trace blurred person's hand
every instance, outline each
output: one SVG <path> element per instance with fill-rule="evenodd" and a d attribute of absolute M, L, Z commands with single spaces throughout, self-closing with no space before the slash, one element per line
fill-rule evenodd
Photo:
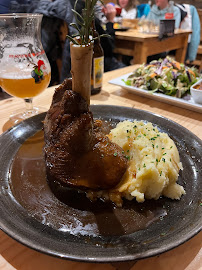
<path fill-rule="evenodd" d="M 113 22 L 116 15 L 116 9 L 115 5 L 111 4 L 112 3 L 108 3 L 104 6 L 103 11 L 106 17 L 109 22 Z"/>

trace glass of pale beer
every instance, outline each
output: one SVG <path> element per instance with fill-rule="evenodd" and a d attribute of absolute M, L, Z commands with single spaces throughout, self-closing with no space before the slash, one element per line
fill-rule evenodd
<path fill-rule="evenodd" d="M 20 111 L 10 116 L 10 120 L 15 124 L 25 119 L 40 113 L 45 110 L 33 106 L 32 99 L 46 89 L 50 82 L 51 74 L 51 70 L 49 62 L 43 48 L 41 41 L 41 23 L 43 14 L 27 14 L 17 13 L 15 14 L 0 14 L 0 85 L 3 90 L 12 96 L 24 99 L 26 107 Z"/>

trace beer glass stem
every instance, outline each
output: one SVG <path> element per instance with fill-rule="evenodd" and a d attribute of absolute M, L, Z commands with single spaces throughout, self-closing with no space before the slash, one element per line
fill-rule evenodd
<path fill-rule="evenodd" d="M 32 103 L 33 99 L 31 98 L 26 98 L 25 100 L 24 98 L 26 108 L 26 112 L 31 112 L 33 109 L 33 101 Z"/>

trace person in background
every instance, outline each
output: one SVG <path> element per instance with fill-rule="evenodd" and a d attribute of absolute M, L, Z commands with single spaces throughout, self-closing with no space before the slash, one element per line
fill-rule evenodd
<path fill-rule="evenodd" d="M 168 13 L 169 9 L 169 1 L 167 0 L 155 0 L 155 4 L 152 7 L 147 17 L 147 19 L 152 21 L 156 24 L 159 24 L 160 20 L 165 19 L 165 14 Z M 175 28 L 179 28 L 180 27 L 181 15 L 179 8 L 175 6 L 173 6 L 174 15 L 175 23 Z"/>
<path fill-rule="evenodd" d="M 101 23 L 104 27 L 105 29 L 105 26 L 108 22 L 113 23 L 114 23 L 115 18 L 117 15 L 117 8 L 119 9 L 121 8 L 117 5 L 114 5 L 116 4 L 110 2 L 105 5 L 100 1 L 98 1 L 95 6 L 95 17 L 99 19 Z"/>
<path fill-rule="evenodd" d="M 170 4 L 168 0 L 155 0 L 155 4 L 152 7 L 147 17 L 147 20 L 152 21 L 157 25 L 159 25 L 160 24 L 160 20 L 164 20 L 166 16 L 165 17 L 166 13 L 170 13 Z M 181 13 L 178 7 L 177 7 L 173 5 L 172 7 L 173 9 L 173 18 L 175 21 L 175 28 L 177 28 L 177 30 L 180 26 L 181 18 Z M 147 63 L 148 63 L 154 60 L 158 60 L 160 58 L 165 58 L 169 52 L 168 51 L 162 53 L 150 56 L 147 59 Z"/>
<path fill-rule="evenodd" d="M 122 61 L 118 61 L 114 55 L 113 51 L 115 46 L 115 31 L 113 27 L 114 21 L 114 19 L 116 15 L 116 9 L 115 5 L 112 5 L 109 3 L 105 5 L 105 14 L 103 11 L 103 7 L 101 2 L 97 2 L 96 6 L 95 7 L 95 23 L 96 31 L 97 31 L 99 35 L 106 34 L 111 35 L 108 38 L 104 37 L 100 39 L 100 42 L 104 52 L 104 72 L 110 71 L 113 70 L 120 68 L 125 67 L 125 65 Z"/>
<path fill-rule="evenodd" d="M 121 12 L 120 17 L 126 19 L 135 19 L 137 15 L 137 11 L 136 6 L 138 4 L 136 0 L 118 0 L 118 5 L 120 6 L 121 10 Z"/>
<path fill-rule="evenodd" d="M 103 6 L 102 6 L 101 2 L 97 4 L 100 5 L 100 12 L 99 17 L 103 24 L 105 24 L 110 21 L 111 22 L 121 22 L 121 21 L 123 18 L 128 19 L 135 19 L 137 14 L 137 11 L 135 7 L 137 3 L 137 0 L 118 0 L 117 4 L 110 2 Z"/>
<path fill-rule="evenodd" d="M 114 23 L 114 20 L 117 14 L 117 10 L 116 9 L 118 6 L 113 3 L 107 3 L 104 7 L 100 1 L 98 1 L 95 7 L 95 15 L 101 22 L 101 23 L 105 24 L 109 22 Z"/>
<path fill-rule="evenodd" d="M 10 2 L 12 1 L 9 0 L 0 0 L 0 14 L 7 14 L 9 11 Z"/>
<path fill-rule="evenodd" d="M 180 29 L 191 29 L 192 31 L 193 32 L 189 35 L 188 42 L 188 46 L 185 61 L 189 60 L 191 62 L 190 63 L 194 61 L 196 59 L 198 47 L 200 43 L 200 30 L 201 32 L 200 25 L 200 20 L 196 7 L 192 5 L 186 4 L 176 4 L 176 5 L 180 10 L 181 14 L 181 18 Z"/>
<path fill-rule="evenodd" d="M 137 8 L 137 14 L 136 18 L 140 18 L 144 16 L 145 17 L 147 17 L 150 11 L 151 7 L 151 0 L 149 0 L 148 3 L 143 3 L 136 6 Z"/>

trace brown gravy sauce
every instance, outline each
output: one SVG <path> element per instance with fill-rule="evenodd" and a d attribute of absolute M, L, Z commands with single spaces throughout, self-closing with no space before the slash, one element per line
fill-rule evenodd
<path fill-rule="evenodd" d="M 69 191 L 69 195 L 64 196 L 60 194 L 55 194 L 51 191 L 46 179 L 45 164 L 43 156 L 43 147 L 44 143 L 43 132 L 39 131 L 34 136 L 29 138 L 19 149 L 13 161 L 11 168 L 11 173 L 10 184 L 12 192 L 17 201 L 25 208 L 29 215 L 36 219 L 45 225 L 60 231 L 67 232 L 74 235 L 78 234 L 92 236 L 106 236 L 130 234 L 136 231 L 144 229 L 154 222 L 161 219 L 168 214 L 163 207 L 163 201 L 157 201 L 149 200 L 139 205 L 136 201 L 125 201 L 123 207 L 119 208 L 110 203 L 105 203 L 101 201 L 91 202 L 86 198 L 84 194 L 78 194 L 76 190 Z M 105 129 L 108 131 L 107 124 Z"/>

